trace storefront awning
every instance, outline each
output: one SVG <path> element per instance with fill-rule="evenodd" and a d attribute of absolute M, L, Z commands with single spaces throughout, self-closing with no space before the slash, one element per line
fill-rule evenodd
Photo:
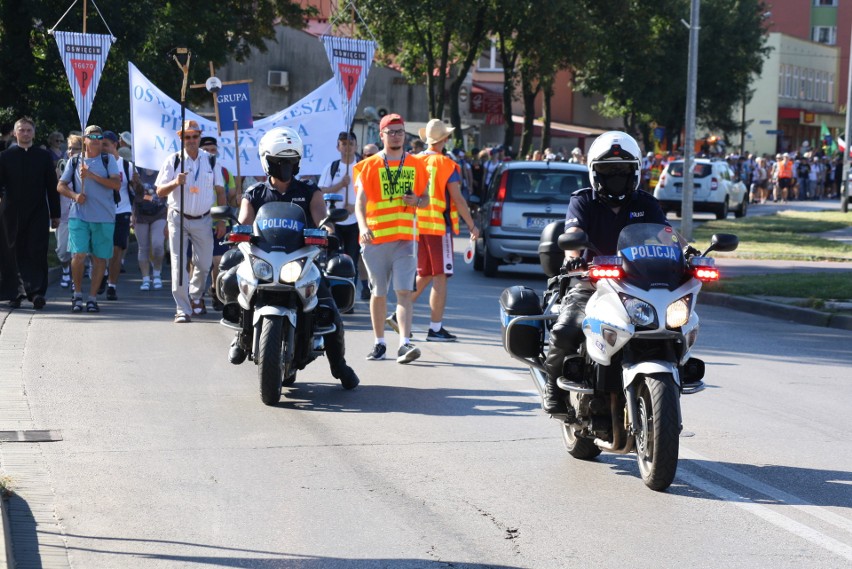
<path fill-rule="evenodd" d="M 608 131 L 607 130 L 579 125 L 555 122 L 551 122 L 550 126 L 552 134 L 565 138 L 579 138 L 596 137 Z M 516 135 L 522 130 L 524 120 L 523 116 L 517 115 L 513 115 L 513 122 L 515 126 Z M 544 122 L 540 120 L 534 120 L 534 135 L 540 137 Z"/>

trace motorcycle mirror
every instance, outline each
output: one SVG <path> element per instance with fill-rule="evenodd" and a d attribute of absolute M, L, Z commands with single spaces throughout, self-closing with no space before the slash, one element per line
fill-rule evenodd
<path fill-rule="evenodd" d="M 710 251 L 729 252 L 737 249 L 739 242 L 738 237 L 733 234 L 727 234 L 724 233 L 720 234 L 712 234 L 710 245 L 703 255 L 706 256 Z"/>
<path fill-rule="evenodd" d="M 210 212 L 213 219 L 218 221 L 223 220 L 228 220 L 237 221 L 236 210 L 235 208 L 228 206 L 216 206 L 211 208 Z"/>
<path fill-rule="evenodd" d="M 336 208 L 329 212 L 328 220 L 332 222 L 337 223 L 344 221 L 348 218 L 348 210 L 341 208 Z"/>
<path fill-rule="evenodd" d="M 590 242 L 589 243 L 588 237 L 584 231 L 572 231 L 574 232 L 564 233 L 558 237 L 557 242 L 559 248 L 564 251 L 578 250 L 588 248 L 595 250 Z"/>

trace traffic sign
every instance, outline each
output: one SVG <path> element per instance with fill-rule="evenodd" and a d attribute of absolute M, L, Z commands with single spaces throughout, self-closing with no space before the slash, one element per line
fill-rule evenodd
<path fill-rule="evenodd" d="M 783 134 L 783 130 L 768 130 L 767 129 L 766 134 L 773 135 L 779 135 Z"/>

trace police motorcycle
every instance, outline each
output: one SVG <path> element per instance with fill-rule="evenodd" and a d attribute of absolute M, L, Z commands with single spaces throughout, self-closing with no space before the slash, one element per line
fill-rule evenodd
<path fill-rule="evenodd" d="M 550 223 L 542 233 L 538 251 L 548 284 L 541 302 L 533 289 L 516 285 L 503 291 L 500 300 L 504 349 L 513 357 L 528 365 L 535 385 L 543 397 L 547 376 L 545 365 L 545 333 L 550 331 L 558 316 L 562 298 L 578 278 L 594 291 L 588 302 L 582 327 L 585 338 L 576 355 L 566 357 L 558 384 L 565 397 L 567 413 L 551 415 L 561 423 L 564 444 L 571 455 L 578 459 L 593 459 L 603 451 L 621 454 L 636 452 L 641 477 L 648 487 L 659 492 L 669 487 L 676 473 L 682 423 L 680 396 L 703 391 L 704 362 L 690 355 L 699 333 L 699 319 L 695 309 L 702 283 L 718 280 L 719 274 L 713 258 L 706 256 L 712 251 L 733 252 L 739 243 L 735 234 L 715 234 L 704 253 L 692 248 L 676 230 L 661 224 L 636 224 L 627 226 L 620 234 L 615 256 L 602 256 L 582 231 L 564 234 L 564 221 Z M 588 249 L 596 255 L 587 270 L 571 271 L 561 268 L 565 251 Z"/>
<path fill-rule="evenodd" d="M 239 338 L 248 356 L 257 365 L 261 399 L 267 405 L 276 405 L 281 399 L 282 387 L 294 384 L 298 372 L 325 352 L 323 337 L 336 331 L 332 311 L 317 300 L 317 294 L 323 274 L 328 279 L 334 300 L 341 311 L 351 308 L 355 300 L 354 265 L 348 255 L 328 254 L 338 250 L 337 238 L 323 229 L 308 229 L 302 207 L 286 202 L 269 202 L 259 208 L 253 225 L 238 225 L 234 208 L 223 206 L 211 208 L 213 219 L 229 219 L 235 223 L 225 240 L 236 247 L 242 256 L 234 266 L 226 267 L 224 259 L 216 284 L 216 292 L 225 304 L 221 324 L 240 332 Z M 341 221 L 348 215 L 345 209 L 334 207 L 334 203 L 343 199 L 337 194 L 327 194 L 326 199 L 329 204 L 328 214 L 320 224 Z"/>

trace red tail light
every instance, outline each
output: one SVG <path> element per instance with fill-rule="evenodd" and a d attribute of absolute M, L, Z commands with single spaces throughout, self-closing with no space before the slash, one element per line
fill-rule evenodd
<path fill-rule="evenodd" d="M 601 279 L 617 279 L 623 277 L 623 272 L 620 266 L 614 265 L 601 265 L 591 267 L 589 271 L 589 277 L 593 282 Z"/>
<path fill-rule="evenodd" d="M 233 243 L 249 242 L 251 239 L 251 234 L 239 233 L 235 233 L 233 232 L 228 234 L 228 242 Z"/>
<path fill-rule="evenodd" d="M 667 179 L 667 175 L 664 173 L 663 175 L 662 173 L 659 179 L 659 185 L 661 186 L 665 186 Z"/>
<path fill-rule="evenodd" d="M 502 225 L 502 215 L 503 203 L 506 197 L 507 187 L 506 189 L 508 175 L 508 171 L 506 171 L 501 174 L 500 184 L 496 195 L 494 204 L 492 205 L 490 221 L 490 226 L 496 226 L 498 227 Z"/>
<path fill-rule="evenodd" d="M 697 279 L 703 282 L 710 282 L 719 280 L 720 276 L 718 269 L 710 267 L 697 267 L 693 269 L 693 276 Z"/>
<path fill-rule="evenodd" d="M 711 191 L 719 189 L 718 188 L 718 180 L 715 178 L 711 178 L 710 187 L 710 189 Z"/>

